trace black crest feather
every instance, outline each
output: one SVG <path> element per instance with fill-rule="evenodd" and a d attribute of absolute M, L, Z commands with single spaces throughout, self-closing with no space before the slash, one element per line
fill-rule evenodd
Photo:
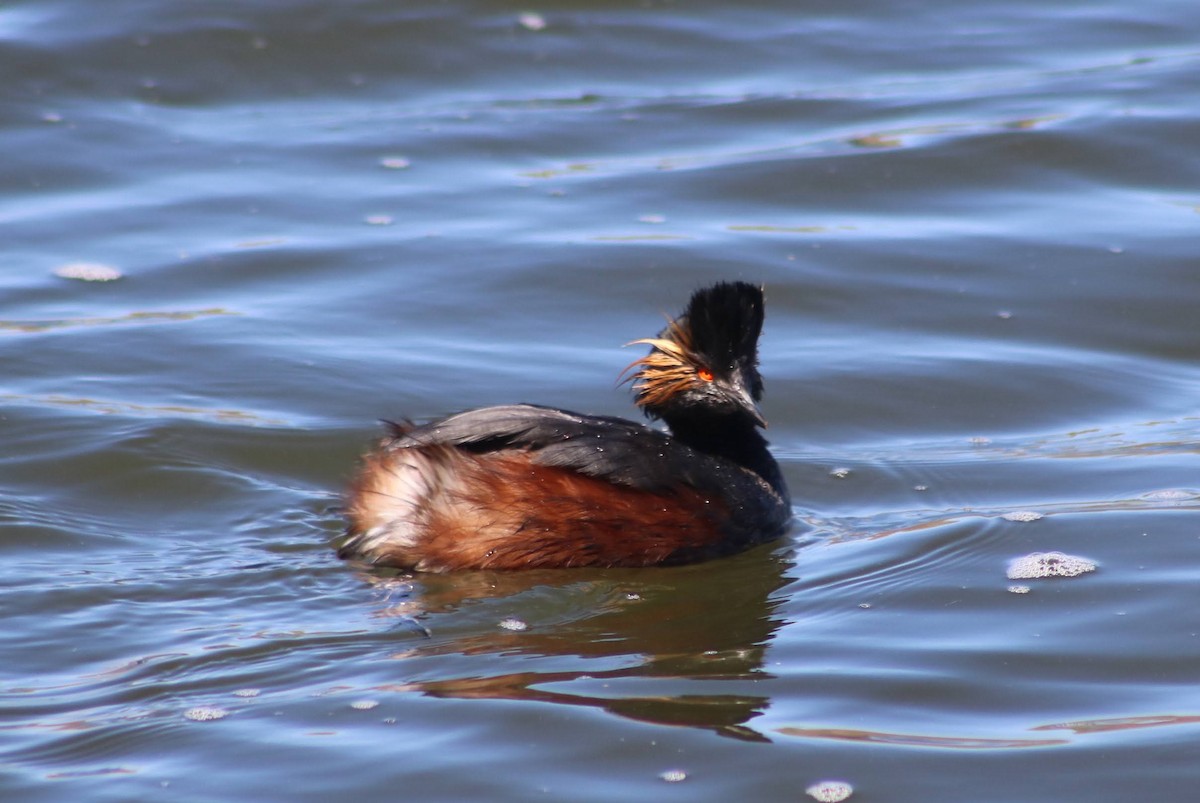
<path fill-rule="evenodd" d="M 716 366 L 728 368 L 739 362 L 747 362 L 752 365 L 757 362 L 757 346 L 764 320 L 764 304 L 762 288 L 743 282 L 722 282 L 696 291 L 692 296 L 682 317 L 686 318 L 695 351 L 706 356 Z"/>

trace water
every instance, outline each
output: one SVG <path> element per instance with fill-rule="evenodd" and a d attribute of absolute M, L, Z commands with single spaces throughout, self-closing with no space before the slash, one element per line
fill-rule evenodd
<path fill-rule="evenodd" d="M 0 261 L 3 455 L 0 459 L 0 706 L 0 798 L 16 800 L 614 800 L 801 800 L 818 781 L 847 781 L 858 800 L 1191 800 L 1200 777 L 1200 616 L 1195 605 L 1200 327 L 1196 326 L 1200 24 L 1191 2 L 822 3 L 424 2 L 177 4 L 30 0 L 0 8 Z M 636 354 L 619 344 L 654 332 L 695 286 L 722 277 L 765 282 L 769 313 L 762 350 L 771 438 L 794 494 L 797 525 L 787 540 L 725 561 L 675 569 L 406 577 L 363 574 L 333 558 L 341 492 L 382 416 L 426 418 L 471 406 L 526 400 L 609 414 L 632 414 L 615 377 Z M 1096 571 L 1069 578 L 1009 580 L 1011 560 L 1050 550 L 1096 562 Z M 118 281 L 89 282 L 53 274 L 73 262 L 119 269 Z"/>

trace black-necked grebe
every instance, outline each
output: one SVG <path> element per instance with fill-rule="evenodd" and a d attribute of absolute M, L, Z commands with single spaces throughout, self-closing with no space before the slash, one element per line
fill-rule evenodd
<path fill-rule="evenodd" d="M 790 522 L 790 502 L 784 479 L 758 428 L 766 425 L 757 407 L 764 386 L 757 368 L 757 343 L 765 316 L 761 289 L 745 282 L 721 283 L 694 292 L 684 312 L 655 337 L 633 342 L 651 346 L 649 353 L 626 368 L 642 412 L 667 424 L 669 434 L 628 420 L 524 404 L 475 409 L 419 426 L 390 424 L 390 436 L 368 457 L 350 492 L 348 537 L 337 554 L 376 565 L 431 572 L 471 569 L 644 566 L 692 562 L 729 554 L 781 536 Z"/>

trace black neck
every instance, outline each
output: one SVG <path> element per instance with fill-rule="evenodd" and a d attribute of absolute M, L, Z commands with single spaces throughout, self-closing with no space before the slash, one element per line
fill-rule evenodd
<path fill-rule="evenodd" d="M 674 438 L 695 450 L 730 460 L 756 473 L 776 490 L 783 491 L 784 484 L 779 467 L 767 448 L 767 442 L 753 421 L 744 416 L 705 416 L 688 415 L 676 417 L 663 417 Z"/>

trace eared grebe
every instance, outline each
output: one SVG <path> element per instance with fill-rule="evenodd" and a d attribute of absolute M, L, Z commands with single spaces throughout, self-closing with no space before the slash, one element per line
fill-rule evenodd
<path fill-rule="evenodd" d="M 766 425 L 756 405 L 764 388 L 757 366 L 757 343 L 764 317 L 762 289 L 743 282 L 721 283 L 694 292 L 685 311 L 656 337 L 633 342 L 651 346 L 649 354 L 627 367 L 638 405 L 647 416 L 665 421 L 670 435 L 624 419 L 523 404 L 474 409 L 423 425 L 390 424 L 390 436 L 366 459 L 350 495 L 348 536 L 337 555 L 377 565 L 432 572 L 472 569 L 640 566 L 687 563 L 729 554 L 781 536 L 790 522 L 790 501 L 783 477 L 757 428 Z"/>

